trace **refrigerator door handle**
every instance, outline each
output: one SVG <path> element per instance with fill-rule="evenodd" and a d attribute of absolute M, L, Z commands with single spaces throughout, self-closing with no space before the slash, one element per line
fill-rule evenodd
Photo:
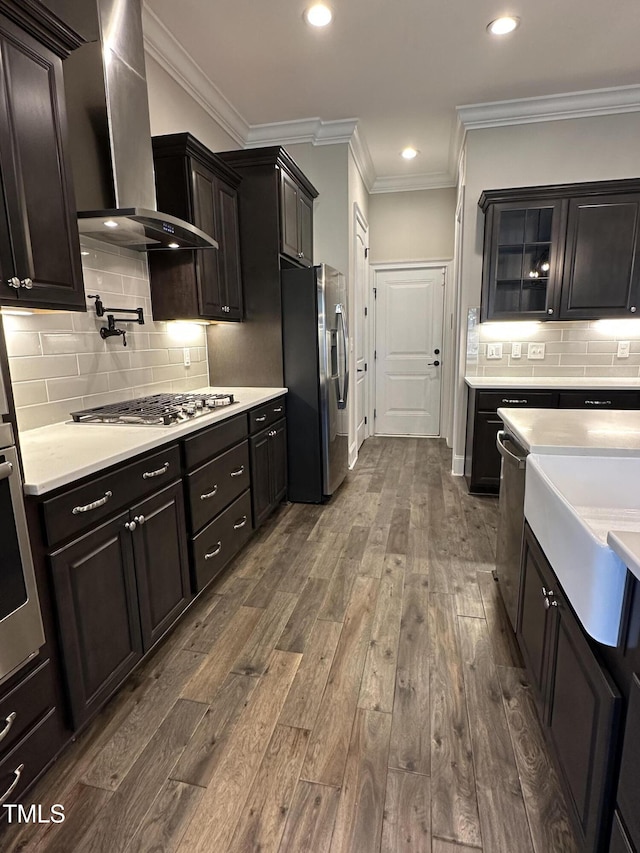
<path fill-rule="evenodd" d="M 342 377 L 343 381 L 341 386 L 340 377 L 337 381 L 338 401 L 338 409 L 346 409 L 349 383 L 348 346 L 348 335 L 346 311 L 345 307 L 340 303 L 336 305 L 336 315 L 341 322 L 343 337 L 343 347 L 344 369 Z"/>

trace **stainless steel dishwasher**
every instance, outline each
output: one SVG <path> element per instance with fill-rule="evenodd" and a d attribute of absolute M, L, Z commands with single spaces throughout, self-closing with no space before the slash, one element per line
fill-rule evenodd
<path fill-rule="evenodd" d="M 496 549 L 496 577 L 511 624 L 516 629 L 520 585 L 521 553 L 524 522 L 524 501 L 526 460 L 527 452 L 505 430 L 499 430 L 496 437 L 497 448 L 502 458 L 500 479 L 498 527 Z"/>

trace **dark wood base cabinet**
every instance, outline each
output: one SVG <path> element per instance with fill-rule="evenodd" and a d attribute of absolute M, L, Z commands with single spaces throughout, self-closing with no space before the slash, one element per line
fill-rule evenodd
<path fill-rule="evenodd" d="M 596 657 L 591 645 L 564 596 L 553 571 L 529 527 L 525 524 L 520 603 L 517 636 L 529 675 L 544 731 L 555 755 L 567 796 L 568 804 L 585 851 L 598 851 L 606 848 L 610 825 L 615 758 L 621 702 L 621 695 Z"/>
<path fill-rule="evenodd" d="M 253 490 L 253 507 L 254 527 L 259 527 L 286 494 L 286 460 L 287 450 L 285 421 L 282 420 L 250 438 L 250 449 Z"/>

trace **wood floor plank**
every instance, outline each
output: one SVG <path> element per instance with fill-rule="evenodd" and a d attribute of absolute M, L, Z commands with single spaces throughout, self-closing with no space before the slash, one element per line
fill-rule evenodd
<path fill-rule="evenodd" d="M 318 618 L 331 621 L 340 622 L 344 621 L 347 608 L 351 595 L 354 582 L 358 574 L 360 564 L 358 560 L 347 558 L 344 550 L 338 561 L 327 591 L 323 604 L 318 613 Z"/>
<path fill-rule="evenodd" d="M 389 537 L 387 543 L 387 553 L 401 554 L 406 555 L 408 551 L 408 540 L 410 521 L 410 509 L 397 508 L 397 504 L 391 519 Z"/>
<path fill-rule="evenodd" d="M 566 853 L 578 853 L 579 846 L 575 838 L 562 790 L 553 763 L 550 759 L 525 672 L 514 668 L 498 667 L 498 671 L 506 713 L 528 817 L 535 853 L 546 853 L 551 850 Z"/>
<path fill-rule="evenodd" d="M 281 591 L 300 595 L 305 586 L 309 577 L 309 573 L 311 568 L 314 564 L 321 550 L 322 544 L 319 540 L 306 540 L 298 554 L 279 581 L 277 587 Z"/>
<path fill-rule="evenodd" d="M 178 849 L 182 853 L 208 853 L 225 850 L 231 840 L 254 779 L 261 762 L 301 659 L 300 655 L 288 652 L 274 651 L 271 656 L 269 666 L 252 695 L 252 699 L 238 721 L 224 748 L 216 773 L 210 782 L 190 823 Z"/>
<path fill-rule="evenodd" d="M 341 784 L 353 721 L 356 710 L 361 680 L 379 587 L 379 580 L 360 576 L 354 581 L 353 594 L 348 606 L 343 627 L 311 737 L 301 777 L 308 781 L 314 781 L 337 786 Z"/>
<path fill-rule="evenodd" d="M 431 853 L 431 823 L 430 778 L 425 776 L 391 769 L 388 772 L 384 812 L 381 853 Z"/>
<path fill-rule="evenodd" d="M 120 853 L 125 850 L 159 793 L 166 779 L 205 713 L 206 705 L 179 699 L 153 736 L 148 745 L 133 765 L 116 792 L 112 796 L 82 839 L 75 838 L 73 849 L 75 853 Z"/>
<path fill-rule="evenodd" d="M 349 533 L 343 550 L 342 557 L 348 560 L 361 561 L 369 537 L 370 527 L 353 525 Z"/>
<path fill-rule="evenodd" d="M 258 850 L 262 853 L 277 853 L 280 844 L 298 780 L 300 770 L 308 742 L 309 731 L 277 725 L 238 822 L 235 834 L 228 849 L 229 853 L 243 853 L 248 850 Z"/>
<path fill-rule="evenodd" d="M 203 788 L 168 779 L 138 829 L 127 849 L 127 853 L 174 853 L 177 849 L 194 812 L 197 807 L 204 792 Z M 70 847 L 67 852 L 74 849 Z"/>
<path fill-rule="evenodd" d="M 193 633 L 191 640 L 183 645 L 188 651 L 195 651 L 207 654 L 222 634 L 233 617 L 255 585 L 255 579 L 234 577 L 233 581 L 214 610 L 210 611 L 202 622 Z"/>
<path fill-rule="evenodd" d="M 329 853 L 336 814 L 341 791 L 336 788 L 300 780 L 298 784 L 288 816 L 282 841 L 278 853 Z"/>
<path fill-rule="evenodd" d="M 340 558 L 347 539 L 347 534 L 335 531 L 331 531 L 328 537 L 316 540 L 319 544 L 320 548 L 315 561 L 309 572 L 309 577 L 316 577 L 331 580 L 335 571 L 336 566 Z"/>
<path fill-rule="evenodd" d="M 512 627 L 500 596 L 498 585 L 491 573 L 482 571 L 477 574 L 479 587 L 481 592 L 484 609 L 491 642 L 492 655 L 496 665 L 518 668 L 523 668 L 523 662 Z"/>
<path fill-rule="evenodd" d="M 483 848 L 472 847 L 465 845 L 461 845 L 444 839 L 438 838 L 434 836 L 432 840 L 432 853 L 477 853 L 478 850 Z"/>
<path fill-rule="evenodd" d="M 206 787 L 214 774 L 224 752 L 224 747 L 231 736 L 238 720 L 245 710 L 251 699 L 251 695 L 259 683 L 258 678 L 232 673 L 226 679 L 186 747 L 180 759 L 170 774 L 174 780 L 198 786 Z"/>
<path fill-rule="evenodd" d="M 248 606 L 266 608 L 269 604 L 279 587 L 280 583 L 287 574 L 305 544 L 306 539 L 293 535 L 288 535 L 285 539 L 281 540 L 276 548 L 271 552 L 262 577 L 245 598 L 244 603 Z"/>
<path fill-rule="evenodd" d="M 276 646 L 280 650 L 300 653 L 304 652 L 314 625 L 327 593 L 329 580 L 321 578 L 309 578 L 302 591 Z"/>
<path fill-rule="evenodd" d="M 388 753 L 391 728 L 391 715 L 384 713 L 358 709 L 353 726 L 331 847 L 332 853 L 358 853 L 378 850 L 380 846 L 386 787 Z"/>
<path fill-rule="evenodd" d="M 407 560 L 407 571 L 414 574 L 429 575 L 429 533 L 427 529 L 414 527 L 410 525 L 408 533 Z"/>
<path fill-rule="evenodd" d="M 493 661 L 488 630 L 483 620 L 460 617 L 459 622 L 466 692 L 467 696 L 483 845 L 489 850 L 499 853 L 512 853 L 515 849 L 521 853 L 534 853 L 516 762 L 502 699 L 502 693 L 495 665 Z"/>
<path fill-rule="evenodd" d="M 74 849 L 76 842 L 90 830 L 99 814 L 113 795 L 110 791 L 78 783 L 72 789 L 69 793 L 60 799 L 60 803 L 64 806 L 64 823 L 53 823 L 40 826 L 41 834 L 38 839 L 34 838 L 21 849 L 29 850 L 33 853 L 66 853 Z M 7 851 L 11 848 L 2 846 L 2 851 Z"/>
<path fill-rule="evenodd" d="M 386 547 L 390 529 L 390 525 L 372 524 L 360 564 L 359 573 L 366 576 L 377 578 L 381 579 L 386 555 Z"/>
<path fill-rule="evenodd" d="M 431 773 L 431 755 L 429 710 L 430 706 L 429 659 L 429 581 L 424 575 L 406 574 L 405 578 L 398 650 L 392 732 L 389 759 L 390 767 L 426 774 Z"/>
<path fill-rule="evenodd" d="M 429 616 L 431 632 L 431 756 L 432 832 L 439 837 L 470 846 L 481 846 L 481 836 L 469 726 L 454 600 L 451 595 L 431 594 Z"/>
<path fill-rule="evenodd" d="M 82 777 L 82 781 L 86 784 L 111 790 L 116 790 L 169 712 L 172 708 L 184 685 L 202 664 L 203 656 L 197 653 L 179 649 L 166 662 L 153 670 L 151 676 L 153 683 L 140 702 L 134 705 L 125 720 L 105 745 Z"/>
<path fill-rule="evenodd" d="M 371 637 L 363 674 L 358 704 L 360 708 L 392 713 L 393 709 L 401 616 L 406 559 L 403 555 L 388 555 L 385 561 L 372 627 Z"/>
<path fill-rule="evenodd" d="M 314 725 L 342 629 L 341 623 L 318 620 L 314 625 L 300 665 L 286 700 L 279 722 L 285 725 L 311 730 Z"/>
<path fill-rule="evenodd" d="M 269 605 L 264 611 L 253 632 L 233 666 L 233 671 L 242 674 L 255 676 L 264 674 L 269 662 L 270 656 L 280 637 L 298 601 L 298 597 L 289 593 L 277 591 Z"/>
<path fill-rule="evenodd" d="M 209 704 L 213 702 L 217 692 L 225 680 L 263 615 L 264 611 L 258 608 L 242 607 L 234 615 L 227 627 L 199 668 L 184 686 L 180 695 L 184 698 Z"/>

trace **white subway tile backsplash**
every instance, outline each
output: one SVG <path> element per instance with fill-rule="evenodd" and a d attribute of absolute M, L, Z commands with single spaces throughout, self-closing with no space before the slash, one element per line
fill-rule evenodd
<path fill-rule="evenodd" d="M 87 299 L 87 313 L 64 312 L 3 317 L 19 429 L 27 430 L 69 418 L 70 412 L 149 394 L 192 390 L 209 384 L 205 326 L 193 325 L 179 329 L 165 322 L 153 322 L 146 256 L 82 238 L 82 258 L 86 293 L 99 293 L 106 307 L 133 308 L 142 307 L 145 315 L 145 326 L 124 321 L 116 314 L 116 324 L 127 331 L 127 348 L 123 347 L 121 338 L 102 339 L 98 333 L 107 320 L 96 316 L 94 300 Z M 183 365 L 184 346 L 189 346 L 192 364 L 188 368 Z"/>

